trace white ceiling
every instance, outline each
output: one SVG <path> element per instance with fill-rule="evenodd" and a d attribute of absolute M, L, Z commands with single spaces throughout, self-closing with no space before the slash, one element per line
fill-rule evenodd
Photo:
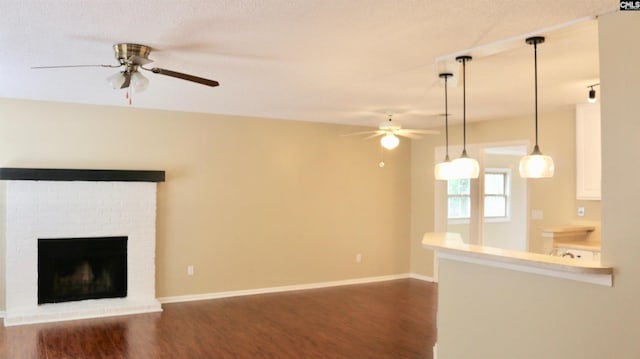
<path fill-rule="evenodd" d="M 484 0 L 462 1 L 410 0 L 94 0 L 2 0 L 0 8 L 4 20 L 0 23 L 0 97 L 121 106 L 128 106 L 122 90 L 112 90 L 105 79 L 118 70 L 107 68 L 85 68 L 34 70 L 31 66 L 90 64 L 117 64 L 110 45 L 120 42 L 132 42 L 153 46 L 153 65 L 217 80 L 222 86 L 212 88 L 160 75 L 144 72 L 150 83 L 147 91 L 134 95 L 132 107 L 173 110 L 362 125 L 377 125 L 390 111 L 406 127 L 424 128 L 443 125 L 443 86 L 437 75 L 445 67 L 457 71 L 458 65 L 452 55 L 468 52 L 476 57 L 467 66 L 467 117 L 469 121 L 533 113 L 533 48 L 523 42 L 526 35 L 545 35 L 548 41 L 538 46 L 540 101 L 540 111 L 584 102 L 588 85 L 598 81 L 597 22 L 582 20 L 616 10 L 619 0 Z M 461 90 L 459 86 L 450 89 L 450 111 L 454 123 L 461 120 Z M 558 25 L 575 23 L 567 28 Z"/>

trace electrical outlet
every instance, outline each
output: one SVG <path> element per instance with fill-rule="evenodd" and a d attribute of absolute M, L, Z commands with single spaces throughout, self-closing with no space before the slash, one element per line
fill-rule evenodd
<path fill-rule="evenodd" d="M 193 276 L 194 274 L 194 266 L 192 265 L 188 265 L 187 268 L 187 275 L 189 276 Z"/>
<path fill-rule="evenodd" d="M 360 253 L 359 252 L 356 256 L 356 263 L 361 263 L 362 259 L 362 254 Z"/>
<path fill-rule="evenodd" d="M 583 207 L 578 207 L 577 214 L 580 217 L 584 217 L 585 215 L 585 208 Z"/>

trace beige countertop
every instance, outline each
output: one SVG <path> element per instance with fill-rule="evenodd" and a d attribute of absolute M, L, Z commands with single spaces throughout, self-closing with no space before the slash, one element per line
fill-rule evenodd
<path fill-rule="evenodd" d="M 583 225 L 566 225 L 564 226 L 555 226 L 544 228 L 542 231 L 543 237 L 553 238 L 553 248 L 561 248 L 574 249 L 598 252 L 600 251 L 600 242 L 589 240 L 589 234 L 595 230 L 595 226 Z"/>
<path fill-rule="evenodd" d="M 613 275 L 613 267 L 602 266 L 599 261 L 586 261 L 547 255 L 536 253 L 516 251 L 476 245 L 466 244 L 460 239 L 459 235 L 452 233 L 428 232 L 423 236 L 422 247 L 439 252 L 456 254 L 456 255 L 502 263 L 562 272 L 589 274 Z"/>
<path fill-rule="evenodd" d="M 566 234 L 587 234 L 595 230 L 595 226 L 583 225 L 566 225 L 562 226 L 555 226 L 544 228 L 543 232 L 547 233 Z"/>

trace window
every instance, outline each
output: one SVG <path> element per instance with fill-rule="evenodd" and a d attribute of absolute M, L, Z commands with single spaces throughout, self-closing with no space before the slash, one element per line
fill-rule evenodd
<path fill-rule="evenodd" d="M 455 179 L 448 181 L 448 219 L 466 219 L 470 218 L 471 201 L 470 194 L 470 179 Z"/>
<path fill-rule="evenodd" d="M 484 196 L 483 200 L 484 206 L 484 219 L 508 219 L 509 215 L 509 199 L 508 195 L 509 189 L 509 171 L 506 169 L 487 169 L 484 176 Z M 447 193 L 448 197 L 448 219 L 454 220 L 469 219 L 471 212 L 471 204 L 470 179 L 455 179 L 448 181 Z"/>
<path fill-rule="evenodd" d="M 495 172 L 491 172 L 487 171 L 485 174 L 484 189 L 484 218 L 507 218 L 509 213 L 508 208 L 509 201 L 508 200 L 508 172 L 499 170 L 495 170 Z"/>

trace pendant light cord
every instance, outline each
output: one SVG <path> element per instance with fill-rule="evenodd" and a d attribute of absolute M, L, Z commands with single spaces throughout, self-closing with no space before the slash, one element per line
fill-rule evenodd
<path fill-rule="evenodd" d="M 463 149 L 461 157 L 467 157 L 466 146 L 466 62 L 471 60 L 473 57 L 465 55 L 456 57 L 457 61 L 462 63 L 463 77 Z"/>
<path fill-rule="evenodd" d="M 526 39 L 526 42 L 534 47 L 534 82 L 535 114 L 535 145 L 532 154 L 540 155 L 541 153 L 539 149 L 538 138 L 539 134 L 538 125 L 538 119 L 539 115 L 538 110 L 538 76 L 537 53 L 537 45 L 544 42 L 544 37 L 540 36 L 535 36 Z"/>
<path fill-rule="evenodd" d="M 446 146 L 446 155 L 445 160 L 449 162 L 449 152 L 448 147 L 449 143 L 448 138 L 448 100 L 447 91 L 448 93 L 447 81 L 448 75 L 444 75 L 445 87 L 445 126 Z"/>
<path fill-rule="evenodd" d="M 539 152 L 538 139 L 538 81 L 537 58 L 537 42 L 534 42 L 534 71 L 535 81 L 534 79 L 535 87 L 535 143 L 534 152 Z"/>
<path fill-rule="evenodd" d="M 467 156 L 466 149 L 466 63 L 467 59 L 463 57 L 462 61 L 463 69 L 463 151 L 462 156 Z"/>

